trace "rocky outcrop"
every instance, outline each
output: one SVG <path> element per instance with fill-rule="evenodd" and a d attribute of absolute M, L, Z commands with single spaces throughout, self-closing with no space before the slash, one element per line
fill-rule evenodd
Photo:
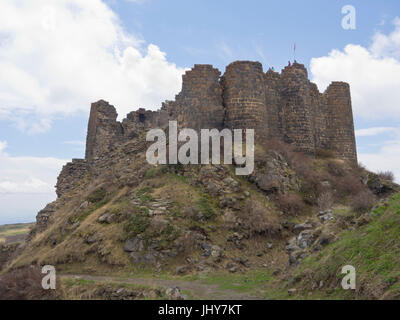
<path fill-rule="evenodd" d="M 51 217 L 52 217 L 56 210 L 56 201 L 53 202 L 48 204 L 47 204 L 45 208 L 38 212 L 37 216 L 36 217 L 36 223 L 34 227 L 30 232 L 25 240 L 29 241 L 38 233 L 40 233 L 47 229 L 48 225 L 49 227 Z"/>

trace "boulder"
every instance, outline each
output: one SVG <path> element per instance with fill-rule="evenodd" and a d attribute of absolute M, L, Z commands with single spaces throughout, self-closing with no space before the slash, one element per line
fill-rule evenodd
<path fill-rule="evenodd" d="M 124 251 L 129 252 L 138 252 L 143 250 L 144 246 L 144 244 L 143 239 L 142 239 L 139 237 L 135 237 L 127 240 L 124 245 Z"/>
<path fill-rule="evenodd" d="M 107 213 L 105 213 L 99 217 L 98 220 L 99 223 L 105 223 L 109 224 L 113 222 L 115 217 L 115 215 L 113 214 Z"/>

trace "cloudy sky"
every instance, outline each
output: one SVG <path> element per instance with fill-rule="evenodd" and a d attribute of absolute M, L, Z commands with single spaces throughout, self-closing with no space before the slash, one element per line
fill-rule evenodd
<path fill-rule="evenodd" d="M 227 64 L 238 59 L 262 61 L 265 70 L 272 65 L 277 70 L 284 67 L 289 59 L 293 59 L 293 43 L 297 44 L 296 59 L 308 68 L 310 77 L 322 92 L 332 80 L 348 81 L 351 86 L 359 160 L 373 170 L 392 170 L 400 182 L 400 4 L 398 0 L 370 1 L 308 0 L 306 5 L 299 1 L 249 1 L 123 0 L 0 0 L 0 224 L 34 220 L 36 214 L 46 203 L 55 199 L 54 187 L 57 176 L 63 164 L 72 158 L 83 158 L 88 114 L 91 102 L 104 99 L 115 105 L 121 118 L 139 106 L 157 110 L 163 100 L 170 99 L 180 90 L 182 73 L 196 63 L 211 63 L 223 72 Z M 352 4 L 356 10 L 356 30 L 347 30 L 342 28 L 342 6 Z"/>

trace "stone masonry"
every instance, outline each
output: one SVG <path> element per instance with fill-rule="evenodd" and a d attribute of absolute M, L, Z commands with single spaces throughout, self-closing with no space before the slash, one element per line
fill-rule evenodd
<path fill-rule="evenodd" d="M 255 129 L 256 142 L 271 139 L 277 139 L 293 145 L 299 151 L 314 155 L 319 150 L 330 150 L 339 158 L 355 163 L 357 159 L 352 110 L 349 84 L 342 82 L 332 82 L 324 93 L 320 93 L 316 85 L 309 81 L 307 71 L 303 64 L 296 63 L 283 69 L 281 73 L 269 70 L 265 74 L 260 62 L 244 61 L 236 61 L 227 66 L 224 75 L 210 65 L 196 65 L 183 75 L 182 89 L 173 101 L 165 101 L 160 110 L 152 111 L 141 108 L 128 114 L 121 122 L 117 121 L 117 113 L 115 107 L 102 100 L 92 104 L 89 118 L 85 160 L 75 160 L 63 168 L 57 186 L 58 197 L 68 191 L 68 185 L 73 184 L 74 177 L 82 176 L 98 159 L 106 155 L 115 147 L 135 137 L 140 133 L 151 128 L 167 128 L 169 119 L 177 121 L 180 128 L 191 128 L 197 130 L 205 128 Z M 71 175 L 71 181 L 61 182 Z"/>

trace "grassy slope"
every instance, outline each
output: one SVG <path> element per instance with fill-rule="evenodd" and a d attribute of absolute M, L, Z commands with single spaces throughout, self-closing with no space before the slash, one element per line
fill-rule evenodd
<path fill-rule="evenodd" d="M 207 284 L 218 285 L 222 291 L 228 289 L 240 292 L 244 292 L 268 299 L 400 299 L 400 192 L 392 197 L 383 205 L 373 210 L 371 214 L 371 222 L 354 230 L 344 231 L 340 236 L 339 240 L 329 245 L 319 252 L 308 257 L 298 266 L 290 270 L 284 279 L 271 275 L 271 271 L 263 269 L 252 270 L 244 274 L 231 274 L 227 272 L 212 273 L 202 276 L 186 276 L 185 280 L 199 280 Z M 344 276 L 341 272 L 342 266 L 351 265 L 356 268 L 356 290 L 342 290 L 341 281 Z M 289 296 L 288 289 L 297 289 L 295 294 Z"/>
<path fill-rule="evenodd" d="M 327 247 L 319 253 L 311 256 L 304 261 L 293 278 L 293 282 L 300 281 L 292 286 L 297 287 L 303 296 L 307 294 L 314 298 L 319 297 L 338 299 L 371 298 L 400 298 L 400 192 L 391 198 L 383 205 L 373 210 L 371 214 L 371 222 L 355 230 L 346 231 L 342 233 L 340 239 Z M 344 265 L 351 265 L 356 268 L 357 278 L 357 287 L 355 291 L 342 289 L 340 284 L 343 277 L 341 270 Z M 323 287 L 309 294 L 312 283 L 320 283 L 322 281 Z"/>

